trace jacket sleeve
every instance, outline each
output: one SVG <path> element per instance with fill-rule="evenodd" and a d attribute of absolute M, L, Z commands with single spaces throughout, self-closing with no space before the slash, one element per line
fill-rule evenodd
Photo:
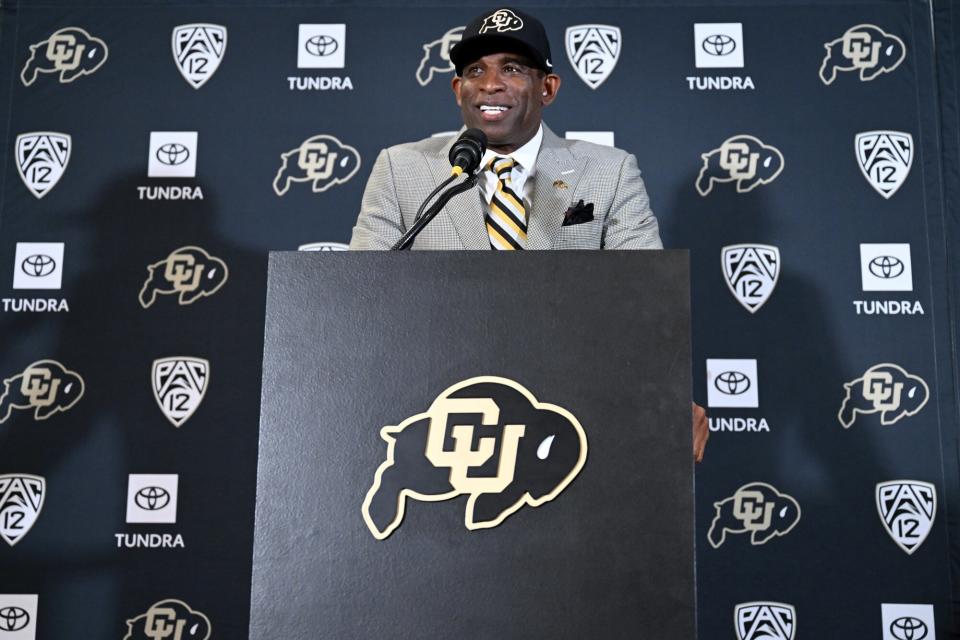
<path fill-rule="evenodd" d="M 659 234 L 658 223 L 650 207 L 648 196 L 634 154 L 628 154 L 623 160 L 620 166 L 619 179 L 610 212 L 605 222 L 603 236 L 603 249 L 663 249 Z"/>
<path fill-rule="evenodd" d="M 389 250 L 406 231 L 397 197 L 392 166 L 388 150 L 382 150 L 378 156 L 366 185 L 358 218 L 353 230 L 350 246 L 350 250 Z"/>

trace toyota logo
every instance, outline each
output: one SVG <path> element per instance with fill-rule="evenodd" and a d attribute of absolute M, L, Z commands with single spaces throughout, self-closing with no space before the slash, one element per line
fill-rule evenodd
<path fill-rule="evenodd" d="M 30 622 L 30 617 L 28 612 L 24 608 L 13 606 L 0 608 L 0 631 L 7 631 L 14 632 L 24 629 Z"/>
<path fill-rule="evenodd" d="M 157 148 L 156 157 L 160 163 L 173 166 L 183 164 L 190 157 L 190 153 L 187 147 L 180 143 L 167 143 Z"/>
<path fill-rule="evenodd" d="M 149 486 L 141 489 L 135 494 L 134 501 L 139 508 L 149 511 L 154 511 L 162 509 L 170 503 L 170 493 L 161 487 L 153 486 Z"/>
<path fill-rule="evenodd" d="M 715 377 L 714 384 L 717 390 L 726 395 L 739 395 L 747 391 L 750 387 L 750 380 L 744 373 L 737 371 L 726 371 Z"/>
<path fill-rule="evenodd" d="M 331 55 L 337 50 L 339 46 L 337 40 L 328 35 L 315 35 L 307 40 L 305 44 L 305 48 L 307 52 L 314 56 L 323 57 Z"/>
<path fill-rule="evenodd" d="M 724 34 L 714 34 L 704 38 L 701 44 L 702 49 L 707 53 L 714 56 L 726 56 L 733 52 L 736 48 L 736 42 L 731 36 Z"/>
<path fill-rule="evenodd" d="M 884 255 L 873 258 L 869 263 L 868 268 L 871 274 L 878 278 L 887 279 L 892 279 L 898 277 L 904 272 L 905 266 L 903 261 L 893 256 Z"/>
<path fill-rule="evenodd" d="M 926 624 L 920 619 L 910 616 L 904 616 L 893 621 L 890 626 L 890 632 L 892 636 L 898 640 L 924 640 L 928 635 L 928 629 Z"/>
<path fill-rule="evenodd" d="M 21 263 L 21 270 L 27 275 L 33 277 L 43 277 L 49 275 L 55 271 L 56 267 L 56 262 L 52 257 L 42 254 L 37 254 L 26 257 Z"/>

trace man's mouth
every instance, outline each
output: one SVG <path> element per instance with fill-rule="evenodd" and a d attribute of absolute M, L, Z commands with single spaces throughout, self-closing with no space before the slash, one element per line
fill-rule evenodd
<path fill-rule="evenodd" d="M 481 104 L 479 107 L 482 117 L 486 121 L 494 121 L 502 119 L 510 107 L 502 105 Z"/>

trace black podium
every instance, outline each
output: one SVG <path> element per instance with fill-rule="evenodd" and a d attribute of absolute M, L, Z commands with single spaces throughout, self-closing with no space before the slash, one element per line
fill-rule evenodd
<path fill-rule="evenodd" d="M 270 255 L 250 635 L 252 640 L 374 639 L 694 639 L 695 615 L 688 271 L 686 251 L 561 252 L 275 253 Z"/>

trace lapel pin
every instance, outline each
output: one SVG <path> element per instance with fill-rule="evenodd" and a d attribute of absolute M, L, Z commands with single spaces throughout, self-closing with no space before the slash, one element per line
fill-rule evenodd
<path fill-rule="evenodd" d="M 557 189 L 567 189 L 568 187 L 567 183 L 562 180 L 557 180 L 553 182 L 553 186 Z"/>

